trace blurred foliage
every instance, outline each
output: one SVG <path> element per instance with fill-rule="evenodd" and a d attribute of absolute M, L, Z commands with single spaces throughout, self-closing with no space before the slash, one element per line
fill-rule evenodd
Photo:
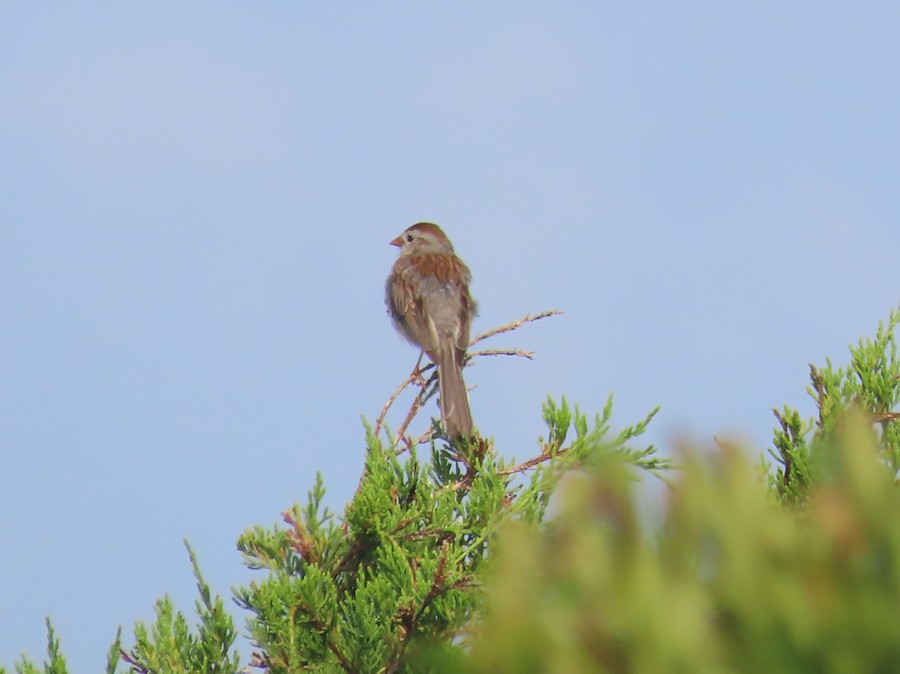
<path fill-rule="evenodd" d="M 748 672 L 787 673 L 894 672 L 900 663 L 900 496 L 867 417 L 849 410 L 813 460 L 820 480 L 808 490 L 804 510 L 781 506 L 743 454 L 732 450 L 688 456 L 670 493 L 662 527 L 643 526 L 637 514 L 633 481 L 612 461 L 566 483 L 559 513 L 541 529 L 508 522 L 500 536 L 486 585 L 486 614 L 471 640 L 469 656 L 429 664 L 444 672 L 628 672 L 653 674 Z"/>

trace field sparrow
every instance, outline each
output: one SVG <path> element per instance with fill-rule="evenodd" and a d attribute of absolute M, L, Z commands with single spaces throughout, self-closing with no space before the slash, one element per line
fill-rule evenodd
<path fill-rule="evenodd" d="M 400 248 L 399 255 L 386 282 L 386 304 L 396 329 L 409 341 L 422 349 L 438 368 L 442 425 L 448 438 L 472 437 L 472 420 L 462 370 L 470 334 L 470 327 L 476 308 L 469 291 L 471 273 L 465 264 L 455 255 L 453 246 L 440 227 L 432 223 L 421 222 L 411 226 L 390 243 Z"/>

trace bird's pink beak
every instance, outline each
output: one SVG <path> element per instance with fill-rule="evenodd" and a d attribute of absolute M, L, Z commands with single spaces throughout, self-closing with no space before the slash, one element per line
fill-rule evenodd
<path fill-rule="evenodd" d="M 390 245 L 396 246 L 401 248 L 403 244 L 403 240 L 402 235 L 397 237 L 390 242 Z"/>

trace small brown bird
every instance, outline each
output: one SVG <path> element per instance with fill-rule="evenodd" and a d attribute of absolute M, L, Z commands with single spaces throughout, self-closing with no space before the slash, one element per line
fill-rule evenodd
<path fill-rule="evenodd" d="M 472 437 L 472 420 L 462 370 L 470 335 L 471 321 L 476 312 L 476 306 L 469 293 L 471 274 L 468 268 L 455 254 L 450 240 L 435 223 L 421 222 L 411 226 L 389 243 L 400 248 L 400 253 L 386 282 L 386 304 L 396 329 L 408 340 L 423 350 L 438 369 L 442 425 L 448 438 Z"/>

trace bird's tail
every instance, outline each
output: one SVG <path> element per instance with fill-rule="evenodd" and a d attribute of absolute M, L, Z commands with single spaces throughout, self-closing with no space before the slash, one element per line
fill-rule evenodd
<path fill-rule="evenodd" d="M 462 374 L 462 359 L 457 357 L 457 350 L 450 344 L 441 345 L 439 368 L 440 406 L 444 431 L 450 439 L 460 436 L 471 437 L 473 424 L 468 400 L 467 391 Z"/>

